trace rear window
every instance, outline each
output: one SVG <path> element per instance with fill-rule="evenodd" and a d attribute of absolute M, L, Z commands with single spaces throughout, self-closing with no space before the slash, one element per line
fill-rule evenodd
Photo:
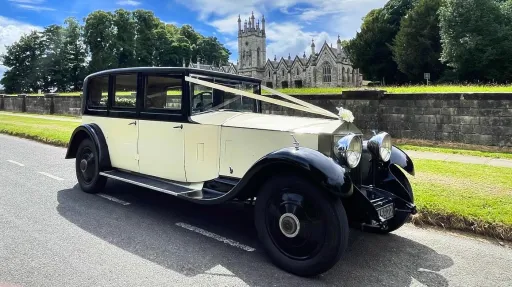
<path fill-rule="evenodd" d="M 108 92 L 109 76 L 108 75 L 104 76 L 91 78 L 88 81 L 87 91 L 88 101 L 88 105 L 91 107 L 107 107 Z"/>

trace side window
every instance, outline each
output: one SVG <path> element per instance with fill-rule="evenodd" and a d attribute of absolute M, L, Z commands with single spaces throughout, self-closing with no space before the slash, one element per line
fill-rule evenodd
<path fill-rule="evenodd" d="M 158 109 L 181 110 L 182 92 L 182 80 L 180 76 L 154 75 L 150 75 L 146 77 L 146 85 L 144 93 L 144 105 L 145 109 Z"/>
<path fill-rule="evenodd" d="M 137 77 L 137 74 L 128 74 L 124 75 L 115 75 L 114 96 L 112 103 L 113 107 L 128 108 L 135 108 L 136 106 Z"/>
<path fill-rule="evenodd" d="M 109 76 L 94 77 L 88 80 L 87 88 L 88 106 L 91 107 L 107 107 Z"/>

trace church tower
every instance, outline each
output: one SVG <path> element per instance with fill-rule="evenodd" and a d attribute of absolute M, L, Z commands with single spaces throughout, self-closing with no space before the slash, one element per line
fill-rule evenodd
<path fill-rule="evenodd" d="M 266 45 L 265 22 L 264 16 L 262 16 L 260 28 L 260 19 L 256 23 L 253 12 L 251 16 L 248 20 L 245 20 L 242 27 L 242 21 L 239 15 L 238 22 L 238 70 L 240 74 L 255 77 L 262 77 L 266 60 Z"/>

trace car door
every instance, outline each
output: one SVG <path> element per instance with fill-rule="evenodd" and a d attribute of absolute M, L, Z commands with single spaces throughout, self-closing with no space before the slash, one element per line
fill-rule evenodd
<path fill-rule="evenodd" d="M 105 134 L 110 156 L 111 163 L 113 167 L 134 172 L 139 172 L 137 145 L 138 137 L 137 102 L 136 98 L 137 84 L 137 73 L 124 74 L 115 75 L 111 76 L 112 88 L 109 113 L 109 117 L 101 119 L 98 123 Z"/>
<path fill-rule="evenodd" d="M 183 129 L 186 118 L 182 112 L 182 81 L 183 77 L 179 75 L 155 74 L 144 74 L 140 82 L 141 86 L 139 91 L 142 95 L 143 102 L 141 106 L 141 110 L 138 123 L 138 138 L 139 172 L 142 174 L 175 181 L 186 182 L 184 157 L 185 147 L 184 129 Z"/>

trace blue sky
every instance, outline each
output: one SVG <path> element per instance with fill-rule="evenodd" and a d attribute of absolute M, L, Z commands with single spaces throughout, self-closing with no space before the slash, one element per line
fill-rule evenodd
<path fill-rule="evenodd" d="M 338 35 L 343 39 L 351 39 L 359 29 L 362 17 L 372 9 L 383 6 L 388 0 L 227 0 L 85 0 L 81 1 L 75 0 L 0 0 L 0 54 L 5 51 L 4 46 L 13 43 L 24 33 L 52 24 L 62 24 L 66 17 L 72 16 L 81 21 L 89 13 L 95 10 L 113 11 L 119 8 L 130 10 L 145 9 L 153 11 L 162 21 L 179 25 L 189 24 L 202 34 L 208 36 L 216 36 L 232 53 L 231 60 L 236 63 L 237 53 L 237 19 L 239 14 L 246 20 L 253 11 L 257 19 L 265 14 L 267 29 L 267 58 L 286 56 L 310 52 L 311 39 L 315 39 L 317 46 L 325 41 L 334 45 Z M 0 76 L 6 69 L 0 64 Z"/>

